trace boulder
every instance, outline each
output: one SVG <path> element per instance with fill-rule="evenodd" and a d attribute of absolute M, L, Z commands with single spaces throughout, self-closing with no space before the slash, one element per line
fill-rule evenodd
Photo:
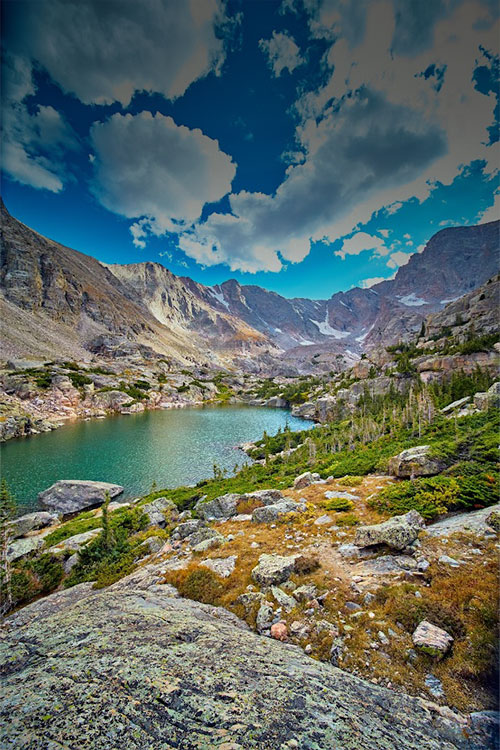
<path fill-rule="evenodd" d="M 411 478 L 423 476 L 431 476 L 439 473 L 445 468 L 445 464 L 440 460 L 429 456 L 431 449 L 429 445 L 421 445 L 403 451 L 399 454 L 389 459 L 389 473 L 400 478 Z"/>
<path fill-rule="evenodd" d="M 24 557 L 26 557 L 36 551 L 40 550 L 44 543 L 43 537 L 35 536 L 33 537 L 21 538 L 14 541 L 9 544 L 7 550 L 7 557 L 8 561 L 13 562 Z"/>
<path fill-rule="evenodd" d="M 422 651 L 431 656 L 441 659 L 449 650 L 454 639 L 448 632 L 423 619 L 418 625 L 412 636 L 413 644 Z"/>
<path fill-rule="evenodd" d="M 272 624 L 272 621 L 274 616 L 274 612 L 273 608 L 269 602 L 263 601 L 260 606 L 256 618 L 256 627 L 258 634 L 265 630 L 269 630 Z"/>
<path fill-rule="evenodd" d="M 245 495 L 234 493 L 229 493 L 210 501 L 199 500 L 195 506 L 195 509 L 199 516 L 206 520 L 228 518 L 237 514 L 237 507 L 240 501 L 245 500 Z"/>
<path fill-rule="evenodd" d="M 309 601 L 317 597 L 317 587 L 313 584 L 306 584 L 296 588 L 293 592 L 293 596 L 297 601 L 302 602 Z"/>
<path fill-rule="evenodd" d="M 492 510 L 489 514 L 486 519 L 486 525 L 498 532 L 500 532 L 500 510 L 496 509 L 497 510 Z"/>
<path fill-rule="evenodd" d="M 207 567 L 222 578 L 228 578 L 234 571 L 237 558 L 236 554 L 225 558 L 216 558 L 204 560 L 200 563 L 203 567 Z"/>
<path fill-rule="evenodd" d="M 172 534 L 172 539 L 184 539 L 195 533 L 197 531 L 202 528 L 206 528 L 206 525 L 204 521 L 200 519 L 190 519 L 178 525 L 174 530 Z"/>
<path fill-rule="evenodd" d="M 58 518 L 57 514 L 41 511 L 24 515 L 16 518 L 7 525 L 11 536 L 17 538 L 25 535 L 31 531 L 41 529 L 58 523 L 59 518 Z"/>
<path fill-rule="evenodd" d="M 79 552 L 81 548 L 98 536 L 99 536 L 102 530 L 101 528 L 96 528 L 73 536 L 63 540 L 57 544 L 49 548 L 48 552 L 52 554 L 66 554 Z"/>
<path fill-rule="evenodd" d="M 297 503 L 292 500 L 285 500 L 285 501 L 272 505 L 263 506 L 255 509 L 252 514 L 252 521 L 258 523 L 268 523 L 274 521 L 281 516 L 293 512 L 298 512 L 305 509 L 305 505 Z"/>
<path fill-rule="evenodd" d="M 245 494 L 247 499 L 254 499 L 260 502 L 264 505 L 271 505 L 275 504 L 284 500 L 285 498 L 283 494 L 280 490 L 274 489 L 265 489 Z"/>
<path fill-rule="evenodd" d="M 211 539 L 220 539 L 222 542 L 225 538 L 218 532 L 215 529 L 207 527 L 201 527 L 193 533 L 187 537 L 189 545 L 192 547 L 195 547 L 201 543 Z"/>
<path fill-rule="evenodd" d="M 362 526 L 357 529 L 354 542 L 357 546 L 362 547 L 370 546 L 380 544 L 385 544 L 397 550 L 402 550 L 410 544 L 417 538 L 420 531 L 425 525 L 424 518 L 417 512 L 413 510 L 401 516 L 396 516 L 382 523 L 369 526 Z"/>
<path fill-rule="evenodd" d="M 319 517 L 314 521 L 314 525 L 320 526 L 323 525 L 329 525 L 333 523 L 334 523 L 334 519 L 331 517 L 327 515 L 323 515 Z"/>
<path fill-rule="evenodd" d="M 471 400 L 471 396 L 467 396 L 453 402 L 449 404 L 445 407 L 440 410 L 444 414 L 448 414 L 466 405 Z"/>
<path fill-rule="evenodd" d="M 38 499 L 41 505 L 48 510 L 63 514 L 63 518 L 86 509 L 93 508 L 103 504 L 107 492 L 112 499 L 123 492 L 124 488 L 118 485 L 104 482 L 77 480 L 60 480 L 39 494 Z"/>
<path fill-rule="evenodd" d="M 289 747 L 356 750 L 361 747 L 413 750 L 482 750 L 495 747 L 495 721 L 469 720 L 450 711 L 445 718 L 435 705 L 399 691 L 392 691 L 308 657 L 301 649 L 255 635 L 244 623 L 226 610 L 175 596 L 170 586 L 156 585 L 149 589 L 141 577 L 148 572 L 142 569 L 109 587 L 96 591 L 86 582 L 32 603 L 9 617 L 0 648 L 2 683 L 0 702 L 0 746 L 43 748 L 70 747 L 86 750 L 125 747 L 129 750 L 165 750 L 170 747 L 237 747 L 252 750 Z"/>
<path fill-rule="evenodd" d="M 367 561 L 364 564 L 364 568 L 369 572 L 375 575 L 398 575 L 402 573 L 410 573 L 419 569 L 416 561 L 411 557 L 404 555 L 383 555 Z"/>
<path fill-rule="evenodd" d="M 216 548 L 222 545 L 225 541 L 225 537 L 217 532 L 215 535 L 207 538 L 198 543 L 192 547 L 193 552 L 201 553 L 205 553 L 211 549 Z"/>
<path fill-rule="evenodd" d="M 177 507 L 173 501 L 164 497 L 160 497 L 151 502 L 141 506 L 141 510 L 149 519 L 148 527 L 153 526 L 165 527 L 166 523 L 166 513 L 173 519 L 178 518 L 178 511 Z"/>
<path fill-rule="evenodd" d="M 164 538 L 157 536 L 152 536 L 147 538 L 144 542 L 142 546 L 148 549 L 148 554 L 157 554 L 164 546 L 166 541 Z"/>
<path fill-rule="evenodd" d="M 259 563 L 252 571 L 251 575 L 253 580 L 257 583 L 263 586 L 270 586 L 286 582 L 294 570 L 295 560 L 295 556 L 282 556 L 275 554 L 264 554 L 259 557 Z"/>
<path fill-rule="evenodd" d="M 360 500 L 359 496 L 354 494 L 347 491 L 339 491 L 335 490 L 333 491 L 329 491 L 325 492 L 325 497 L 328 499 L 344 499 L 352 501 Z"/>
<path fill-rule="evenodd" d="M 274 598 L 281 607 L 287 612 L 291 612 L 297 605 L 297 600 L 291 596 L 287 594 L 281 589 L 275 586 L 271 587 L 271 592 Z"/>
<path fill-rule="evenodd" d="M 298 476 L 294 481 L 293 486 L 295 490 L 303 489 L 321 480 L 319 474 L 307 471 Z"/>
<path fill-rule="evenodd" d="M 292 416 L 300 417 L 304 419 L 313 420 L 315 419 L 316 411 L 316 404 L 313 402 L 305 402 L 305 403 L 298 405 L 293 406 L 292 411 Z"/>
<path fill-rule="evenodd" d="M 281 641 L 286 641 L 288 636 L 288 630 L 285 622 L 281 622 L 275 623 L 271 626 L 270 633 L 271 637 L 276 640 Z"/>

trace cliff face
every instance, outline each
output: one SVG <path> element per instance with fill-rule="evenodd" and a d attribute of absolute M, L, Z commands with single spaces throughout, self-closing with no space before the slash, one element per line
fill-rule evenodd
<path fill-rule="evenodd" d="M 171 587 L 159 584 L 158 566 L 150 566 L 105 590 L 93 591 L 90 584 L 82 584 L 33 603 L 8 619 L 2 646 L 3 689 L 0 704 L 0 737 L 5 746 L 34 747 L 76 746 L 82 750 L 96 750 L 124 746 L 131 750 L 238 748 L 344 748 L 427 750 L 488 748 L 488 738 L 478 736 L 472 724 L 450 710 L 373 685 L 329 665 L 312 660 L 298 648 L 256 635 L 234 616 L 225 610 L 174 597 Z"/>

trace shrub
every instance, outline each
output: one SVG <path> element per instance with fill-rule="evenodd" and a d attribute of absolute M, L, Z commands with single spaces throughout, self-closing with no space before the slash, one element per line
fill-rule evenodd
<path fill-rule="evenodd" d="M 361 485 L 363 481 L 363 476 L 353 476 L 347 475 L 337 480 L 337 483 L 343 486 L 348 486 L 352 487 Z"/>
<path fill-rule="evenodd" d="M 75 388 L 80 388 L 87 384 L 91 384 L 93 381 L 87 376 L 77 372 L 73 372 L 68 373 L 68 377 L 69 377 L 72 383 Z"/>
<path fill-rule="evenodd" d="M 438 515 L 446 513 L 449 507 L 454 505 L 457 499 L 459 490 L 458 482 L 454 478 L 437 476 L 429 479 L 421 479 L 413 481 L 402 481 L 383 489 L 378 496 L 369 500 L 367 504 L 371 507 L 391 515 L 403 514 L 412 509 L 418 511 L 425 519 L 432 519 Z"/>
<path fill-rule="evenodd" d="M 324 501 L 323 506 L 326 510 L 331 511 L 335 511 L 340 512 L 353 510 L 354 506 L 353 502 L 345 498 L 335 498 Z"/>
<path fill-rule="evenodd" d="M 346 513 L 338 515 L 335 520 L 336 525 L 342 527 L 351 527 L 359 525 L 360 521 L 354 513 Z"/>
<path fill-rule="evenodd" d="M 178 572 L 169 580 L 178 590 L 181 596 L 197 601 L 208 604 L 216 604 L 219 598 L 224 592 L 224 587 L 222 579 L 211 570 L 203 567 L 196 567 Z"/>

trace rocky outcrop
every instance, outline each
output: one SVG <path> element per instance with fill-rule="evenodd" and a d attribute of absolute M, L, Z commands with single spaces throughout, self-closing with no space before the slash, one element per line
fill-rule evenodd
<path fill-rule="evenodd" d="M 54 513 L 51 513 L 44 511 L 35 512 L 21 516 L 8 523 L 8 525 L 10 536 L 16 538 L 23 536 L 34 530 L 38 530 L 53 525 L 58 522 L 58 515 Z"/>
<path fill-rule="evenodd" d="M 151 502 L 141 506 L 141 511 L 148 517 L 149 525 L 154 526 L 165 527 L 167 519 L 167 515 L 171 519 L 177 518 L 179 514 L 177 507 L 173 501 L 164 497 L 160 497 Z"/>
<path fill-rule="evenodd" d="M 264 554 L 259 557 L 259 564 L 251 571 L 252 579 L 257 583 L 263 586 L 269 586 L 286 582 L 294 570 L 295 566 L 295 556 L 282 556 L 275 554 Z"/>
<path fill-rule="evenodd" d="M 495 518 L 500 516 L 500 502 L 496 505 L 473 511 L 454 514 L 432 524 L 426 528 L 426 533 L 432 536 L 441 536 L 446 537 L 457 532 L 470 532 L 481 536 L 493 532 L 492 525 Z"/>
<path fill-rule="evenodd" d="M 421 445 L 403 451 L 399 454 L 389 459 L 389 472 L 393 475 L 400 478 L 411 478 L 423 476 L 431 476 L 440 473 L 445 467 L 443 461 L 431 456 L 431 448 L 427 445 Z"/>
<path fill-rule="evenodd" d="M 385 544 L 390 547 L 397 550 L 402 550 L 414 541 L 425 524 L 424 520 L 417 511 L 413 510 L 404 515 L 394 517 L 382 523 L 370 526 L 362 526 L 357 529 L 355 537 L 355 544 L 360 547 L 371 546 L 381 544 Z"/>
<path fill-rule="evenodd" d="M 48 549 L 49 553 L 57 555 L 59 554 L 68 555 L 78 552 L 91 541 L 101 534 L 101 529 L 97 528 L 73 536 L 63 540 L 57 544 Z"/>
<path fill-rule="evenodd" d="M 199 500 L 195 506 L 195 510 L 203 519 L 208 520 L 228 518 L 237 514 L 237 507 L 239 502 L 245 499 L 245 496 L 237 493 L 230 493 L 219 497 L 211 501 Z"/>
<path fill-rule="evenodd" d="M 294 512 L 300 512 L 305 510 L 305 503 L 298 503 L 290 499 L 271 505 L 268 505 L 254 510 L 252 516 L 252 521 L 258 523 L 269 523 L 274 521 L 281 516 Z"/>
<path fill-rule="evenodd" d="M 296 477 L 293 484 L 293 488 L 296 490 L 301 490 L 320 480 L 320 475 L 316 473 L 312 473 L 308 471 Z"/>
<path fill-rule="evenodd" d="M 105 501 L 106 492 L 111 499 L 123 493 L 123 487 L 112 483 L 80 480 L 60 480 L 39 494 L 38 499 L 42 507 L 60 514 L 64 517 L 81 511 L 99 506 Z"/>
<path fill-rule="evenodd" d="M 77 747 L 81 750 L 97 750 L 126 746 L 128 750 L 153 750 L 209 748 L 256 750 L 262 748 L 338 748 L 358 750 L 361 741 L 366 750 L 484 750 L 493 744 L 491 730 L 485 731 L 485 721 L 469 719 L 429 702 L 390 691 L 307 657 L 299 648 L 258 636 L 227 611 L 176 597 L 173 587 L 147 584 L 142 571 L 105 590 L 93 591 L 90 584 L 82 584 L 38 601 L 8 619 L 0 648 L 3 682 L 0 703 L 0 745 L 7 747 Z"/>
<path fill-rule="evenodd" d="M 10 543 L 7 549 L 7 558 L 9 562 L 13 562 L 24 557 L 26 557 L 39 550 L 40 550 L 44 543 L 43 538 L 39 536 L 30 537 L 17 539 Z"/>

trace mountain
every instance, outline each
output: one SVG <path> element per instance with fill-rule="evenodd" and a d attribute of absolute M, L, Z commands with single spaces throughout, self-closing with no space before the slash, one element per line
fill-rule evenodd
<path fill-rule="evenodd" d="M 166 356 L 180 362 L 235 364 L 251 369 L 288 367 L 300 371 L 347 366 L 365 352 L 411 337 L 428 314 L 441 311 L 446 304 L 480 286 L 497 272 L 500 221 L 477 226 L 444 229 L 432 237 L 422 253 L 413 255 L 408 264 L 400 268 L 393 280 L 384 281 L 369 289 L 356 288 L 333 294 L 329 300 L 289 299 L 255 285 L 240 285 L 234 278 L 215 286 L 205 286 L 188 278 L 175 276 L 161 264 L 152 262 L 108 265 L 48 239 L 11 217 L 2 203 L 1 216 L 0 307 L 3 327 L 4 357 L 25 356 L 88 358 L 92 354 L 107 356 Z"/>
<path fill-rule="evenodd" d="M 218 361 L 216 350 L 227 348 L 240 352 L 255 346 L 269 343 L 259 332 L 251 330 L 241 321 L 203 306 L 176 277 L 159 264 L 140 264 L 121 271 L 124 281 L 97 260 L 44 237 L 10 216 L 2 202 L 1 210 L 0 259 L 0 309 L 3 356 L 62 357 L 88 359 L 91 353 L 100 355 L 145 357 L 163 355 L 180 362 Z M 161 287 L 158 298 L 154 296 L 155 278 L 157 288 Z M 134 284 L 125 283 L 133 276 Z"/>

